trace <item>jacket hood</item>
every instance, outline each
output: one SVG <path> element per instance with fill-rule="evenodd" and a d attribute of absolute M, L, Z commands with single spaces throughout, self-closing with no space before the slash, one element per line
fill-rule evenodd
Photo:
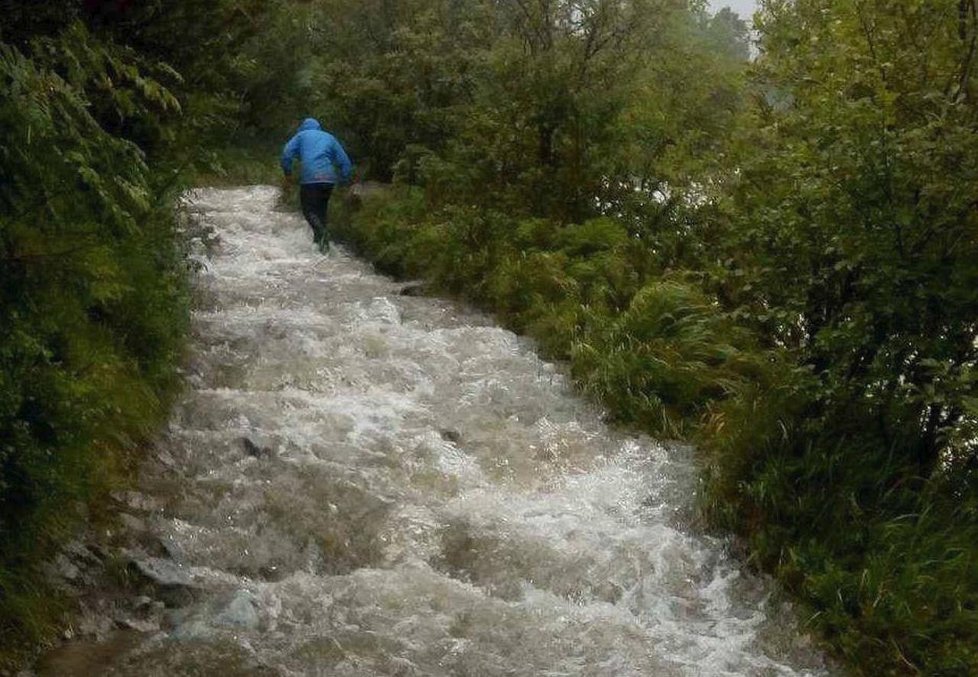
<path fill-rule="evenodd" d="M 321 130 L 322 128 L 318 120 L 311 118 L 306 118 L 300 125 L 298 131 L 317 130 Z"/>

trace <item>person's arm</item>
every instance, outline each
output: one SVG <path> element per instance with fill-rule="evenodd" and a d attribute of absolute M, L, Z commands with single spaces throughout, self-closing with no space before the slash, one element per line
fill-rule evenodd
<path fill-rule="evenodd" d="M 333 163 L 339 170 L 344 183 L 349 183 L 352 173 L 352 164 L 345 150 L 339 141 L 334 136 L 332 152 L 332 159 Z"/>
<path fill-rule="evenodd" d="M 294 135 L 287 143 L 283 149 L 280 163 L 284 174 L 287 177 L 291 175 L 293 162 L 299 156 L 298 135 Z"/>

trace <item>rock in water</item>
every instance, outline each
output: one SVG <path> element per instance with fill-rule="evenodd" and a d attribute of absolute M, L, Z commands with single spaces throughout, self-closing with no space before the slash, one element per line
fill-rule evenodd
<path fill-rule="evenodd" d="M 138 572 L 156 584 L 164 588 L 185 587 L 194 587 L 193 579 L 184 568 L 171 560 L 161 558 L 133 559 L 133 564 Z"/>
<path fill-rule="evenodd" d="M 263 445 L 255 441 L 248 437 L 242 437 L 242 443 L 246 453 L 255 458 L 267 458 L 273 455 L 272 447 L 268 445 Z"/>
<path fill-rule="evenodd" d="M 427 291 L 426 285 L 423 283 L 411 283 L 402 287 L 399 293 L 400 295 L 405 296 L 418 297 L 426 295 Z"/>
<path fill-rule="evenodd" d="M 244 590 L 239 590 L 224 609 L 214 619 L 214 625 L 247 629 L 256 629 L 259 624 L 259 616 L 254 606 L 252 594 Z"/>
<path fill-rule="evenodd" d="M 443 440 L 450 442 L 457 445 L 461 442 L 461 436 L 459 432 L 455 430 L 449 429 L 444 429 L 440 431 L 440 435 Z"/>

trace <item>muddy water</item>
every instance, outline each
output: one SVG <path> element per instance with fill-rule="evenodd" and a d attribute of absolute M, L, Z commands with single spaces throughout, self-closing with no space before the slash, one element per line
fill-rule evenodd
<path fill-rule="evenodd" d="M 213 230 L 215 242 L 201 275 L 188 390 L 157 447 L 157 461 L 144 474 L 141 502 L 147 503 L 147 527 L 159 547 L 132 553 L 141 573 L 156 581 L 162 622 L 97 645 L 99 673 L 117 675 L 821 675 L 827 671 L 765 582 L 740 571 L 719 542 L 683 526 L 696 481 L 688 450 L 614 432 L 601 423 L 600 412 L 574 395 L 560 369 L 537 358 L 530 343 L 449 302 L 400 294 L 403 285 L 372 273 L 369 266 L 339 251 L 321 257 L 300 217 L 274 210 L 275 189 L 203 190 L 192 199 L 196 218 Z"/>

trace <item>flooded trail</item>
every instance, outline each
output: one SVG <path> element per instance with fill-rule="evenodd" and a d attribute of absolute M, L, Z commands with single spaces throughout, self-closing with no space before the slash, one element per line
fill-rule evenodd
<path fill-rule="evenodd" d="M 158 610 L 159 622 L 108 638 L 97 647 L 102 675 L 591 675 L 822 675 L 828 672 L 762 580 L 742 572 L 717 541 L 684 526 L 697 480 L 689 450 L 613 431 L 602 423 L 600 411 L 573 393 L 561 369 L 536 357 L 530 342 L 451 302 L 399 294 L 405 286 L 372 272 L 368 265 L 337 250 L 325 257 L 315 252 L 308 229 L 297 215 L 275 211 L 276 188 L 198 191 L 190 208 L 216 238 L 199 280 L 188 388 L 144 473 L 139 494 L 150 540 L 130 555 L 141 575 L 153 580 L 161 598 L 140 602 Z"/>

